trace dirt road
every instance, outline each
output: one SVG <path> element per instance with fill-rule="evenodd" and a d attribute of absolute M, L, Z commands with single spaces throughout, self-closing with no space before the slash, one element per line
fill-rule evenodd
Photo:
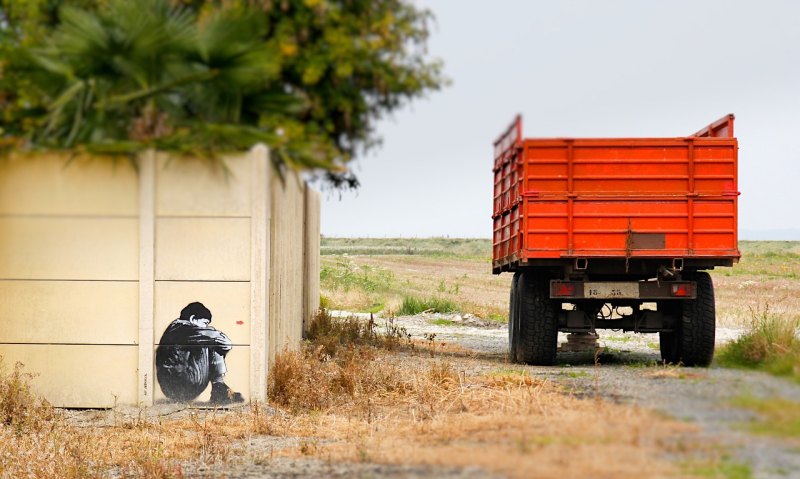
<path fill-rule="evenodd" d="M 607 331 L 601 331 L 599 343 L 606 350 L 595 358 L 593 353 L 559 353 L 557 365 L 551 368 L 507 364 L 507 331 L 505 326 L 487 322 L 464 326 L 464 317 L 453 315 L 420 315 L 398 318 L 394 321 L 416 337 L 429 337 L 434 334 L 437 341 L 451 342 L 491 358 L 496 365 L 525 371 L 535 377 L 545 378 L 563 385 L 579 395 L 600 397 L 618 403 L 653 409 L 676 419 L 697 425 L 710 444 L 715 444 L 725 448 L 733 461 L 749 467 L 756 478 L 775 478 L 800 477 L 800 438 L 777 438 L 770 435 L 753 433 L 748 426 L 759 420 L 758 414 L 747 408 L 736 406 L 742 399 L 760 401 L 800 401 L 800 385 L 759 372 L 725 369 L 713 366 L 707 369 L 679 368 L 661 365 L 657 336 Z M 718 328 L 716 341 L 723 342 L 736 338 L 741 331 L 734 329 Z M 457 320 L 451 325 L 442 325 L 448 318 Z M 561 333 L 560 343 L 566 339 Z"/>

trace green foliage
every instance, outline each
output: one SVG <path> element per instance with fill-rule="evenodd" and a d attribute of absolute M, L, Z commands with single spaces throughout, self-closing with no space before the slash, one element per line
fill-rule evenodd
<path fill-rule="evenodd" d="M 451 300 L 435 297 L 424 299 L 413 296 L 405 296 L 397 314 L 400 315 L 415 315 L 423 312 L 444 313 L 448 313 L 457 311 L 457 306 Z"/>
<path fill-rule="evenodd" d="M 355 290 L 365 291 L 369 293 L 389 290 L 393 284 L 394 276 L 391 271 L 366 265 L 359 266 L 345 258 L 341 258 L 333 265 L 323 265 L 320 272 L 320 278 L 323 288 L 330 290 L 346 291 Z"/>
<path fill-rule="evenodd" d="M 431 14 L 404 0 L 348 1 L 343 0 L 233 1 L 121 0 L 0 0 L 0 133 L 5 147 L 76 148 L 94 153 L 127 154 L 151 147 L 186 154 L 207 155 L 222 151 L 247 149 L 258 141 L 270 145 L 278 164 L 341 171 L 358 150 L 375 144 L 374 121 L 383 114 L 444 84 L 440 63 L 426 60 L 424 50 Z"/>
<path fill-rule="evenodd" d="M 793 377 L 800 382 L 800 340 L 797 335 L 800 321 L 770 313 L 768 305 L 751 309 L 751 318 L 749 328 L 742 336 L 723 347 L 717 354 L 717 360 L 722 366 L 733 367 L 762 369 L 779 376 Z"/>

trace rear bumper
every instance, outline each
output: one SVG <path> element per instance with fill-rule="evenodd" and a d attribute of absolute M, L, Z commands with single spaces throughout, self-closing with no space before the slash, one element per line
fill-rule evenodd
<path fill-rule="evenodd" d="M 663 300 L 672 299 L 676 300 L 696 298 L 696 283 L 692 281 L 597 281 L 574 281 L 552 280 L 550 284 L 550 299 L 562 299 L 566 301 L 579 299 L 584 300 L 600 300 L 604 301 L 621 300 Z"/>

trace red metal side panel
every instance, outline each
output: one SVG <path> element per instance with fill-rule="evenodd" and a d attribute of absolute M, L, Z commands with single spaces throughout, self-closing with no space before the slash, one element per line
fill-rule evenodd
<path fill-rule="evenodd" d="M 493 225 L 493 255 L 495 266 L 499 267 L 519 260 L 519 254 L 521 250 L 520 238 L 521 188 L 519 177 L 520 168 L 519 163 L 521 148 L 521 117 L 517 116 L 513 122 L 494 143 L 494 186 Z"/>
<path fill-rule="evenodd" d="M 734 138 L 734 120 L 735 118 L 733 114 L 729 114 L 712 123 L 708 126 L 691 135 L 697 137 L 719 137 Z"/>
<path fill-rule="evenodd" d="M 520 141 L 511 148 L 496 149 L 495 169 L 494 266 L 530 259 L 586 257 L 639 257 L 738 258 L 737 238 L 737 141 L 732 136 L 734 119 L 730 115 L 698 132 L 698 136 L 679 138 L 631 139 L 528 139 Z M 510 145 L 508 131 L 496 144 Z"/>

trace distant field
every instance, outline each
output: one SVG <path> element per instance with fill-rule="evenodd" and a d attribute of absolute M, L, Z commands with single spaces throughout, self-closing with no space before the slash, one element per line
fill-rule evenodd
<path fill-rule="evenodd" d="M 455 305 L 459 311 L 501 321 L 507 320 L 508 291 L 511 275 L 491 275 L 491 239 L 429 238 L 322 238 L 322 294 L 329 307 L 366 312 L 397 312 L 406 298 L 445 300 Z M 800 318 L 800 241 L 742 241 L 739 246 L 743 256 L 739 264 L 731 268 L 721 268 L 712 272 L 715 281 L 719 324 L 733 326 L 747 324 L 754 311 L 768 307 L 772 312 Z"/>
<path fill-rule="evenodd" d="M 321 251 L 323 255 L 414 255 L 423 256 L 486 259 L 491 259 L 491 239 L 437 238 L 323 238 L 321 244 Z"/>

